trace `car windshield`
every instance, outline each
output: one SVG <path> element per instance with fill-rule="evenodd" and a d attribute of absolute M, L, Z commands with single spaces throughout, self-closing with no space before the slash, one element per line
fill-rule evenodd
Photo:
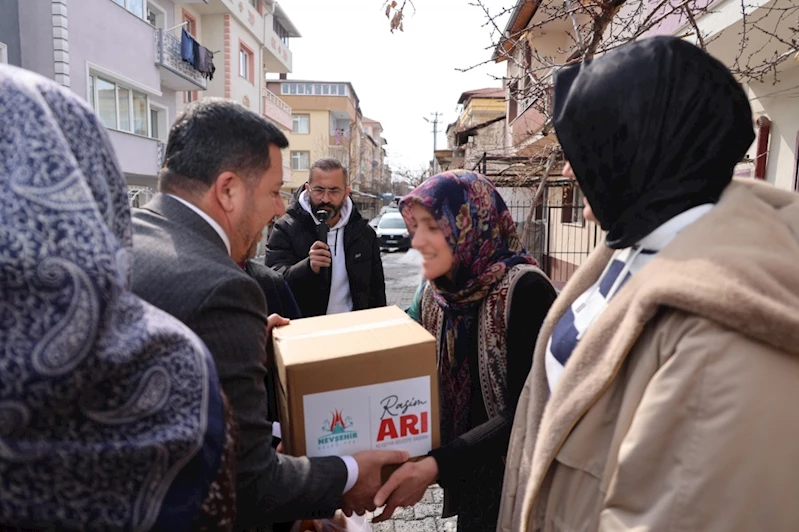
<path fill-rule="evenodd" d="M 384 216 L 380 221 L 378 227 L 381 229 L 405 229 L 406 227 L 404 220 L 400 217 L 393 217 Z"/>

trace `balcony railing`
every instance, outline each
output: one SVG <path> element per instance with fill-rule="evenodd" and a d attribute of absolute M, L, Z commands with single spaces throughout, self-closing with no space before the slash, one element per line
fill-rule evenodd
<path fill-rule="evenodd" d="M 267 89 L 264 89 L 264 93 L 267 98 L 274 103 L 288 114 L 292 114 L 292 108 L 276 95 L 271 91 Z"/>
<path fill-rule="evenodd" d="M 153 198 L 156 193 L 154 189 L 144 186 L 140 186 L 128 185 L 128 198 L 130 207 L 138 208 L 143 206 Z"/>
<path fill-rule="evenodd" d="M 154 33 L 155 43 L 155 61 L 161 70 L 163 85 L 171 89 L 185 91 L 206 90 L 207 86 L 205 77 L 191 65 L 182 59 L 180 39 L 166 32 L 162 29 L 156 29 Z"/>
<path fill-rule="evenodd" d="M 262 91 L 263 99 L 263 113 L 267 118 L 289 130 L 293 128 L 292 110 L 290 106 L 269 90 L 264 87 Z"/>

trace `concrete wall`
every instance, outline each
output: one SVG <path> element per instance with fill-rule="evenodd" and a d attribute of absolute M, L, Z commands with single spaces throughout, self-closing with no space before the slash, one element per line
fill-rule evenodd
<path fill-rule="evenodd" d="M 208 91 L 200 93 L 200 97 L 206 96 L 219 97 L 225 97 L 226 72 L 225 71 L 225 15 L 207 15 L 202 18 L 202 24 L 198 23 L 202 28 L 203 39 L 199 42 L 204 46 L 212 51 L 218 51 L 214 57 L 214 63 L 216 70 L 213 80 L 207 82 Z M 237 56 L 232 59 L 237 61 Z"/>
<path fill-rule="evenodd" d="M 110 0 L 82 0 L 69 3 L 69 34 L 71 85 L 72 90 L 83 97 L 87 98 L 87 67 L 91 64 L 113 73 L 123 83 L 128 79 L 150 89 L 151 94 L 160 92 L 160 73 L 155 64 L 155 49 L 154 30 L 146 21 L 137 17 Z"/>
<path fill-rule="evenodd" d="M 21 50 L 20 23 L 19 18 L 18 0 L 0 0 L 0 34 L 0 43 L 6 45 L 7 60 L 9 64 L 22 67 Z"/>
<path fill-rule="evenodd" d="M 310 151 L 309 166 L 316 160 L 330 154 L 328 142 L 329 112 L 316 110 L 301 110 L 293 109 L 293 114 L 308 114 L 310 123 L 309 134 L 302 134 L 286 133 L 289 141 L 289 151 Z M 284 189 L 296 189 L 308 180 L 308 170 L 300 170 L 292 172 L 292 180 L 284 185 Z M 286 153 L 284 164 L 291 166 L 290 153 Z"/>
<path fill-rule="evenodd" d="M 55 77 L 53 49 L 53 27 L 50 1 L 24 1 L 18 3 L 19 12 L 20 44 L 22 63 L 22 67 L 40 74 L 51 79 Z"/>
<path fill-rule="evenodd" d="M 780 188 L 794 191 L 797 160 L 796 144 L 799 133 L 799 65 L 779 74 L 780 83 L 749 84 L 748 89 L 755 117 L 766 116 L 771 120 L 771 131 L 765 180 Z M 754 147 L 748 151 L 753 158 L 756 154 L 756 148 Z"/>
<path fill-rule="evenodd" d="M 261 105 L 261 87 L 264 83 L 261 50 L 261 44 L 246 27 L 241 24 L 237 18 L 230 17 L 230 27 L 231 75 L 230 98 L 259 113 Z M 254 69 L 252 76 L 252 82 L 240 76 L 240 56 L 239 52 L 241 43 L 253 53 L 252 65 Z M 250 4 L 246 3 L 247 7 L 252 10 Z"/>
<path fill-rule="evenodd" d="M 157 144 L 155 140 L 116 130 L 107 130 L 122 168 L 126 175 L 129 184 L 140 184 L 153 187 L 158 169 L 157 160 Z M 131 176 L 139 177 L 139 181 L 132 182 Z M 146 181 L 141 182 L 142 178 Z"/>

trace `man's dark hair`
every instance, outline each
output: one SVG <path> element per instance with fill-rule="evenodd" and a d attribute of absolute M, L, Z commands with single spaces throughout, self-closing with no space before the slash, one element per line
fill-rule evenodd
<path fill-rule="evenodd" d="M 215 181 L 220 174 L 226 171 L 234 171 L 250 183 L 270 167 L 269 146 L 274 145 L 281 149 L 288 147 L 288 139 L 277 127 L 260 115 L 235 102 L 219 98 L 205 98 L 200 101 L 190 104 L 176 120 L 170 131 L 163 167 L 159 174 L 159 190 L 166 193 L 180 191 L 191 193 L 204 193 Z"/>
<path fill-rule="evenodd" d="M 317 160 L 311 167 L 309 173 L 309 185 L 313 174 L 314 170 L 318 169 L 325 172 L 330 172 L 338 170 L 342 170 L 345 180 L 345 186 L 348 185 L 348 172 L 347 170 L 338 159 L 331 157 L 324 157 Z"/>

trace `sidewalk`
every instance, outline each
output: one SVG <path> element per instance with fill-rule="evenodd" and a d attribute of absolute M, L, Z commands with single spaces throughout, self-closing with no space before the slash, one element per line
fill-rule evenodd
<path fill-rule="evenodd" d="M 409 508 L 401 508 L 396 510 L 391 520 L 386 522 L 372 525 L 373 532 L 456 532 L 456 518 L 442 519 L 441 515 L 443 503 L 443 490 L 436 485 L 427 490 L 424 497 L 416 506 Z"/>

